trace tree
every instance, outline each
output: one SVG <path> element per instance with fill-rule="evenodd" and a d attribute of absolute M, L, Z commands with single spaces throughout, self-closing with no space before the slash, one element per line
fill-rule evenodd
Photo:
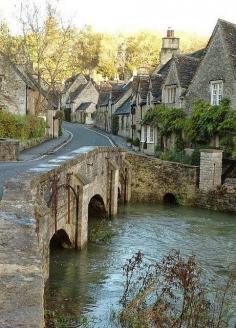
<path fill-rule="evenodd" d="M 71 53 L 72 59 L 71 68 L 75 71 L 79 71 L 85 74 L 92 75 L 93 71 L 98 65 L 99 61 L 99 57 L 101 46 L 101 34 L 93 31 L 92 27 L 87 25 L 77 33 L 75 35 L 75 41 L 73 45 Z"/>

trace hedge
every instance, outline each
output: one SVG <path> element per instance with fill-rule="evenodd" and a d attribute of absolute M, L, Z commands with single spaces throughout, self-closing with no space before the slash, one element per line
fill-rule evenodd
<path fill-rule="evenodd" d="M 43 137 L 45 135 L 46 123 L 43 118 L 36 117 L 30 114 L 25 116 L 17 115 L 18 114 L 13 114 L 5 110 L 0 110 L 0 138 L 10 138 L 24 140 Z"/>

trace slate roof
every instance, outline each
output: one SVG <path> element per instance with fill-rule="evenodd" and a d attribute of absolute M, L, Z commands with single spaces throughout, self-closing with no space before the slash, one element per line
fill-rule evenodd
<path fill-rule="evenodd" d="M 122 105 L 118 107 L 115 113 L 117 115 L 125 115 L 130 114 L 131 104 L 131 97 L 129 97 Z"/>
<path fill-rule="evenodd" d="M 69 88 L 75 81 L 80 75 L 84 75 L 82 76 L 88 81 L 89 81 L 89 77 L 88 76 L 81 74 L 83 73 L 79 73 L 74 75 L 73 75 L 65 81 L 64 85 L 65 85 L 64 93 L 65 92 L 69 89 Z"/>
<path fill-rule="evenodd" d="M 80 84 L 76 89 L 76 90 L 70 93 L 69 101 L 72 102 L 76 99 L 88 84 L 90 82 L 88 82 L 84 84 Z"/>
<path fill-rule="evenodd" d="M 76 111 L 86 111 L 86 109 L 93 103 L 91 102 L 85 102 L 81 103 L 77 108 Z"/>
<path fill-rule="evenodd" d="M 236 73 L 236 24 L 235 24 L 219 19 L 218 22 L 219 23 L 221 27 L 223 32 L 223 36 L 225 41 L 226 47 L 228 51 L 231 61 L 234 70 Z"/>
<path fill-rule="evenodd" d="M 146 100 L 149 89 L 150 78 L 149 75 L 137 75 L 139 76 L 135 76 L 133 80 L 132 89 L 133 94 L 135 94 L 139 92 L 140 96 L 142 100 Z"/>
<path fill-rule="evenodd" d="M 203 49 L 200 49 L 194 52 L 187 55 L 187 56 L 192 57 L 197 59 L 201 59 L 205 56 L 206 52 L 206 48 L 201 48 Z"/>
<path fill-rule="evenodd" d="M 188 87 L 196 71 L 199 64 L 199 59 L 196 58 L 183 55 L 177 55 L 173 57 L 173 59 L 176 65 L 178 76 L 181 87 L 186 88 Z"/>
<path fill-rule="evenodd" d="M 164 80 L 162 75 L 158 74 L 153 74 L 150 76 L 151 86 L 151 92 L 153 97 L 154 102 L 159 102 L 161 101 L 162 91 L 161 89 L 163 81 Z"/>
<path fill-rule="evenodd" d="M 98 106 L 107 106 L 109 102 L 110 96 L 110 91 L 108 90 L 102 90 L 101 92 L 100 90 L 98 102 Z"/>

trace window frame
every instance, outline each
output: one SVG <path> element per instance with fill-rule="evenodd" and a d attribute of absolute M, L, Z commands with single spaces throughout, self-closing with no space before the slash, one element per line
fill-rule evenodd
<path fill-rule="evenodd" d="M 219 106 L 220 103 L 223 98 L 224 85 L 223 80 L 212 80 L 214 81 L 210 81 L 210 101 L 212 106 Z"/>
<path fill-rule="evenodd" d="M 165 103 L 170 104 L 174 104 L 176 101 L 177 89 L 177 85 L 175 84 L 176 85 L 171 85 L 165 86 Z"/>

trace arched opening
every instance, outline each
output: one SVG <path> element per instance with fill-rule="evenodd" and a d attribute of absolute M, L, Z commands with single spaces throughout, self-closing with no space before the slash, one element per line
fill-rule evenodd
<path fill-rule="evenodd" d="M 174 194 L 172 193 L 166 193 L 163 198 L 163 203 L 169 205 L 177 205 L 177 200 Z"/>
<path fill-rule="evenodd" d="M 54 234 L 50 241 L 50 249 L 61 248 L 71 248 L 71 246 L 72 246 L 69 238 L 66 232 L 62 229 L 60 229 Z"/>
<path fill-rule="evenodd" d="M 104 202 L 101 196 L 100 195 L 96 195 L 92 197 L 88 205 L 88 218 L 99 218 L 103 219 L 107 218 L 107 213 L 106 211 Z"/>
<path fill-rule="evenodd" d="M 118 201 L 120 202 L 122 200 L 121 187 L 118 187 Z"/>
<path fill-rule="evenodd" d="M 109 227 L 108 221 L 107 219 L 108 217 L 103 199 L 100 195 L 96 195 L 91 198 L 88 207 L 88 241 L 94 243 L 102 243 L 107 240 L 107 238 Z"/>

